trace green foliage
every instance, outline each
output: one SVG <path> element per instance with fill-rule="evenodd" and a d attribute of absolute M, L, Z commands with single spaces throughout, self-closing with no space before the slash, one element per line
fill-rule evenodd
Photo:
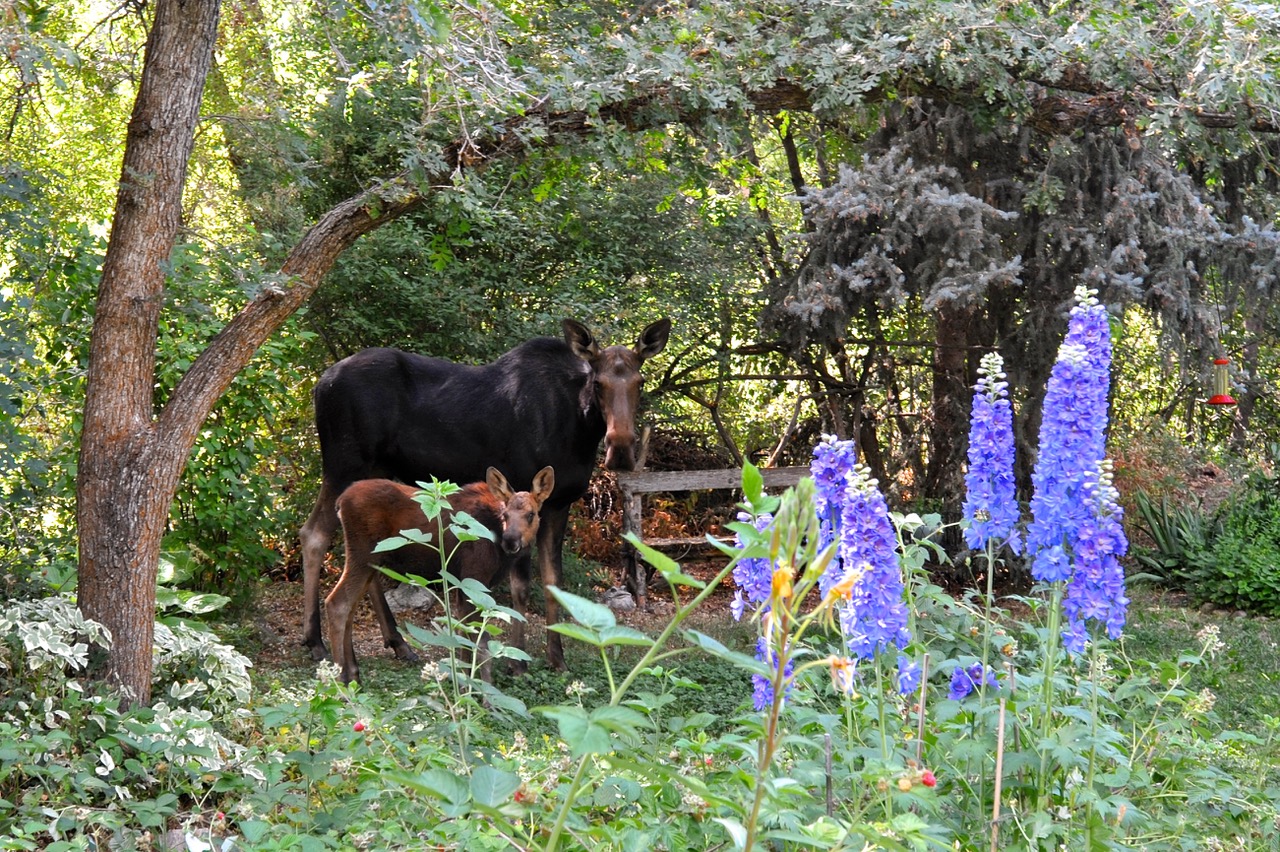
<path fill-rule="evenodd" d="M 1213 529 L 1200 505 L 1175 503 L 1169 495 L 1162 496 L 1158 504 L 1143 490 L 1133 495 L 1137 511 L 1138 529 L 1145 534 L 1151 543 L 1150 547 L 1139 545 L 1134 548 L 1133 555 L 1145 571 L 1143 578 L 1151 578 L 1164 585 L 1181 586 L 1193 572 L 1197 559 L 1205 551 L 1207 541 L 1214 537 Z"/>
<path fill-rule="evenodd" d="M 1189 574 L 1193 593 L 1202 599 L 1225 606 L 1273 614 L 1280 613 L 1280 479 L 1262 472 L 1255 472 L 1246 478 L 1238 491 L 1214 513 L 1213 532 L 1204 546 L 1193 553 L 1193 567 Z"/>
<path fill-rule="evenodd" d="M 203 791 L 221 774 L 255 776 L 259 770 L 242 762 L 248 750 L 226 735 L 249 700 L 249 661 L 206 631 L 187 625 L 156 625 L 156 705 L 122 714 L 118 699 L 100 685 L 82 681 L 92 656 L 111 643 L 102 626 L 86 620 L 68 597 L 54 596 L 34 601 L 13 603 L 0 609 L 0 839 L 4 849 L 74 849 L 96 837 L 110 836 L 136 844 L 145 831 L 162 832 L 181 809 L 184 797 L 208 795 Z"/>

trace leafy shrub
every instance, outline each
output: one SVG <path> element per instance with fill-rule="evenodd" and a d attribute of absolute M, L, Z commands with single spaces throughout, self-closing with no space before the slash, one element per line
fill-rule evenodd
<path fill-rule="evenodd" d="M 1144 491 L 1138 491 L 1134 497 L 1134 503 L 1137 510 L 1137 530 L 1146 536 L 1151 546 L 1135 545 L 1133 555 L 1146 571 L 1144 576 L 1164 585 L 1179 586 L 1185 584 L 1212 534 L 1212 525 L 1199 504 L 1179 505 L 1172 503 L 1168 495 L 1161 497 L 1158 504 Z"/>
<path fill-rule="evenodd" d="M 1214 516 L 1214 530 L 1206 545 L 1193 553 L 1192 590 L 1198 598 L 1224 606 L 1275 614 L 1280 612 L 1280 480 L 1257 471 L 1246 479 L 1240 491 L 1220 507 Z"/>
<path fill-rule="evenodd" d="M 189 624 L 156 624 L 156 695 L 164 697 L 153 707 L 121 712 L 118 699 L 99 684 L 78 680 L 89 668 L 96 648 L 110 645 L 110 636 L 101 625 L 85 619 L 69 597 L 58 595 L 36 600 L 14 602 L 0 609 L 0 839 L 2 849 L 57 849 L 105 847 L 107 836 L 137 846 L 145 832 L 164 830 L 189 796 L 198 794 L 223 772 L 251 778 L 263 776 L 257 767 L 246 762 L 248 751 L 214 722 L 233 722 L 249 701 L 249 661 L 209 633 Z"/>

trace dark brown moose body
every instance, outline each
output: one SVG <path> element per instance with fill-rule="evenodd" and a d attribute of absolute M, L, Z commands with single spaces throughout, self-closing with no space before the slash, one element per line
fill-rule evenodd
<path fill-rule="evenodd" d="M 536 474 L 532 491 L 513 492 L 503 474 L 491 466 L 486 473 L 486 481 L 467 485 L 448 497 L 452 513 L 466 512 L 494 534 L 494 541 L 483 539 L 459 542 L 449 531 L 449 513 L 435 521 L 429 520 L 415 498 L 421 490 L 385 479 L 360 480 L 345 490 L 336 503 L 344 533 L 346 558 L 342 576 L 326 600 L 326 611 L 334 657 L 345 683 L 360 679 L 352 639 L 352 626 L 356 602 L 371 588 L 380 588 L 374 564 L 434 581 L 441 576 L 441 549 L 449 556 L 448 571 L 460 579 L 474 579 L 492 588 L 510 573 L 512 586 L 524 580 L 515 575 L 528 569 L 527 554 L 537 535 L 541 505 L 554 488 L 554 472 L 549 466 Z M 403 659 L 417 659 L 399 633 L 391 612 L 375 606 L 385 644 Z M 430 534 L 432 545 L 411 544 L 376 554 L 377 543 L 411 529 Z M 523 621 L 512 621 L 512 645 L 524 649 Z M 465 598 L 455 609 L 456 618 L 466 619 L 473 609 Z M 488 662 L 481 666 L 481 675 L 489 679 Z"/>
<path fill-rule="evenodd" d="M 304 571 L 304 644 L 318 661 L 327 655 L 321 634 L 320 579 L 325 555 L 338 528 L 336 497 L 357 480 L 384 477 L 410 483 L 436 478 L 464 484 L 482 480 L 489 465 L 504 471 L 514 488 L 529 489 L 537 472 L 548 465 L 555 469 L 555 488 L 542 507 L 536 550 L 543 585 L 561 585 L 563 546 L 570 506 L 586 492 L 602 439 L 607 469 L 630 470 L 635 466 L 636 418 L 640 397 L 642 363 L 665 348 L 672 323 L 666 318 L 647 326 L 633 346 L 601 346 L 581 322 L 563 320 L 564 339 L 538 338 L 520 344 L 488 365 L 470 366 L 390 349 L 365 349 L 329 367 L 316 385 L 314 396 L 317 429 L 322 455 L 323 479 L 314 509 L 300 532 Z M 547 632 L 547 659 L 552 668 L 565 668 L 560 633 Z M 530 573 L 528 567 L 511 575 L 514 608 L 527 608 L 527 584 L 515 580 Z M 369 584 L 370 601 L 383 620 L 390 618 L 380 584 Z M 546 596 L 547 624 L 559 620 L 555 598 Z"/>

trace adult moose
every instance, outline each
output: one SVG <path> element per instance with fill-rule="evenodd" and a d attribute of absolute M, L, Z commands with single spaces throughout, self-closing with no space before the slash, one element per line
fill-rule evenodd
<path fill-rule="evenodd" d="M 319 592 L 322 563 L 339 524 L 334 502 L 347 486 L 360 479 L 383 477 L 410 483 L 435 478 L 462 484 L 482 480 L 490 465 L 503 470 L 517 490 L 530 490 L 535 474 L 547 465 L 555 469 L 555 489 L 543 504 L 537 540 L 537 558 L 543 585 L 561 585 L 563 544 L 570 506 L 586 492 L 601 439 L 605 441 L 605 467 L 629 471 L 635 465 L 636 421 L 643 362 L 665 349 L 671 322 L 666 317 L 647 326 L 633 346 L 600 346 L 589 329 L 573 319 L 562 320 L 564 339 L 537 338 L 518 345 L 488 365 L 470 366 L 385 348 L 363 350 L 329 367 L 316 385 L 314 398 L 324 477 L 314 509 L 300 532 L 304 567 L 304 643 L 316 660 L 327 656 L 321 633 Z M 526 608 L 530 567 L 526 558 L 511 569 L 511 591 L 517 610 Z M 556 670 L 565 668 L 560 634 L 547 631 L 547 660 Z M 390 615 L 379 584 L 370 584 L 370 601 L 386 618 Z M 546 596 L 546 622 L 558 621 L 557 602 Z"/>

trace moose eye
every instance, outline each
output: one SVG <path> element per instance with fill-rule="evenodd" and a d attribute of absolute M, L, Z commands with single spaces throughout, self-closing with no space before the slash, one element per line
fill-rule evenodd
<path fill-rule="evenodd" d="M 529 512 L 526 516 L 526 523 L 532 523 L 535 517 L 536 517 L 535 513 Z"/>

